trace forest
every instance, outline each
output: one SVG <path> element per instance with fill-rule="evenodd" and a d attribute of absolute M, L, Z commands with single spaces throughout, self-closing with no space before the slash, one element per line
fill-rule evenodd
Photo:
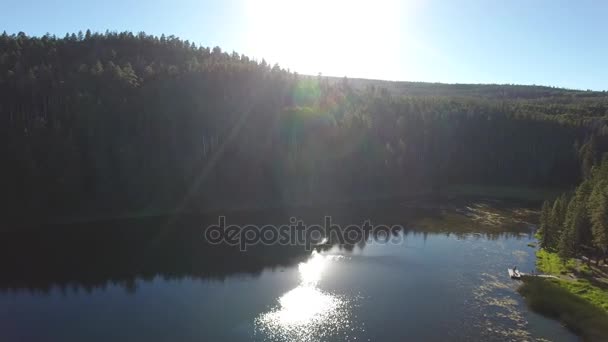
<path fill-rule="evenodd" d="M 552 201 L 545 201 L 542 208 L 540 222 L 541 247 L 551 251 L 556 251 L 562 260 L 576 257 L 585 256 L 590 263 L 593 257 L 598 265 L 602 257 L 605 265 L 608 254 L 608 156 L 605 156 L 602 160 L 591 167 L 588 172 L 584 174 L 585 178 L 572 194 L 566 193 Z M 591 153 L 592 149 L 589 145 L 584 153 Z M 593 139 L 589 142 L 593 145 Z"/>
<path fill-rule="evenodd" d="M 377 81 L 302 75 L 240 54 L 202 46 L 171 36 L 124 32 L 93 33 L 88 30 L 59 37 L 49 34 L 39 37 L 5 33 L 0 36 L 0 147 L 4 162 L 0 172 L 2 210 L 5 220 L 49 220 L 88 213 L 109 215 L 136 211 L 199 212 L 213 209 L 282 206 L 389 197 L 428 192 L 436 194 L 451 184 L 509 185 L 570 188 L 583 181 L 573 196 L 563 197 L 542 209 L 545 216 L 543 244 L 554 249 L 561 245 L 561 233 L 591 244 L 606 246 L 606 220 L 608 164 L 598 164 L 602 153 L 608 150 L 608 93 L 522 85 L 460 85 Z M 571 247 L 564 247 L 563 253 L 574 253 Z"/>

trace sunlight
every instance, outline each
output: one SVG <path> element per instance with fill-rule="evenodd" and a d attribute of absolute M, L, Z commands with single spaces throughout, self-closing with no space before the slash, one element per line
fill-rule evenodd
<path fill-rule="evenodd" d="M 284 294 L 278 299 L 278 305 L 272 310 L 259 316 L 255 322 L 257 330 L 276 339 L 304 341 L 316 341 L 338 329 L 350 325 L 348 300 L 344 297 L 325 292 L 317 287 L 323 273 L 334 256 L 325 256 L 313 251 L 309 260 L 298 265 L 301 282 L 299 286 Z"/>
<path fill-rule="evenodd" d="M 316 286 L 321 279 L 321 275 L 328 265 L 328 263 L 330 256 L 324 256 L 320 254 L 315 251 L 313 251 L 311 258 L 306 262 L 300 263 L 298 267 L 300 274 L 302 285 L 311 286 Z"/>
<path fill-rule="evenodd" d="M 266 317 L 274 322 L 284 326 L 305 325 L 317 322 L 321 323 L 323 318 L 325 318 L 340 305 L 340 300 L 333 296 L 325 293 L 314 287 L 306 286 L 300 286 L 283 295 L 279 300 L 280 310 L 269 313 Z"/>
<path fill-rule="evenodd" d="M 399 53 L 399 46 L 404 43 L 399 24 L 404 20 L 404 3 L 397 0 L 337 0 L 333 1 L 313 0 L 249 0 L 246 6 L 247 25 L 248 29 L 247 40 L 248 50 L 253 55 L 267 58 L 272 63 L 279 62 L 281 66 L 291 68 L 301 73 L 316 74 L 320 72 L 331 75 L 356 75 L 360 77 L 381 77 L 390 78 L 391 70 L 398 62 L 403 65 L 403 57 Z"/>

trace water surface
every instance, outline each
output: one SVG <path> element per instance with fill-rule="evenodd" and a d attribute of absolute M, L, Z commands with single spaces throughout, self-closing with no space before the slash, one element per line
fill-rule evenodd
<path fill-rule="evenodd" d="M 55 227 L 51 232 L 3 233 L 0 285 L 0 332 L 2 340 L 105 341 L 111 340 L 258 341 L 405 341 L 487 340 L 506 341 L 533 340 L 572 341 L 578 340 L 559 324 L 531 312 L 516 291 L 519 282 L 508 279 L 506 268 L 516 265 L 525 272 L 534 269 L 533 226 L 506 216 L 514 210 L 491 211 L 486 205 L 472 204 L 454 208 L 442 209 L 438 215 L 424 211 L 414 219 L 399 221 L 407 228 L 398 232 L 400 244 L 386 244 L 370 235 L 355 245 L 332 244 L 310 251 L 298 246 L 260 247 L 246 253 L 223 246 L 210 246 L 204 243 L 198 223 L 172 225 L 147 222 L 105 223 L 97 226 Z M 400 217 L 405 211 L 398 208 L 387 215 L 383 211 L 374 217 Z M 273 221 L 264 215 L 240 218 L 245 221 Z M 357 220 L 369 212 L 349 215 Z"/>

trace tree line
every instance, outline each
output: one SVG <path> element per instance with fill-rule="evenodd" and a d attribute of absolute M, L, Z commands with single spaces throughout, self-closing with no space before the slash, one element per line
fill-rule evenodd
<path fill-rule="evenodd" d="M 608 155 L 604 155 L 602 161 L 597 163 L 597 155 L 594 151 L 594 140 L 591 140 L 581 148 L 581 153 L 586 156 L 583 162 L 583 173 L 585 178 L 573 193 L 562 195 L 554 201 L 545 201 L 542 207 L 539 232 L 541 236 L 540 243 L 541 247 L 552 251 L 556 251 L 563 260 L 583 255 L 588 257 L 589 263 L 594 256 L 597 264 L 602 257 L 605 264 L 608 257 Z"/>
<path fill-rule="evenodd" d="M 87 31 L 61 38 L 51 35 L 32 37 L 24 33 L 0 35 L 0 152 L 5 162 L 0 170 L 0 202 L 4 217 L 47 217 L 140 211 L 190 211 L 259 206 L 281 206 L 384 197 L 431 191 L 438 194 L 448 185 L 465 183 L 534 186 L 572 186 L 584 178 L 590 163 L 581 152 L 594 135 L 594 154 L 606 150 L 608 101 L 605 93 L 530 86 L 398 84 L 301 75 L 237 53 L 197 45 L 172 36 L 152 36 L 144 33 L 118 32 L 94 33 Z"/>

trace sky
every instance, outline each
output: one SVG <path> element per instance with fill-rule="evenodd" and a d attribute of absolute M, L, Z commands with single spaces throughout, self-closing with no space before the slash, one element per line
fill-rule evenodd
<path fill-rule="evenodd" d="M 608 1 L 516 0 L 221 0 L 214 1 L 202 0 L 107 0 L 94 2 L 62 0 L 22 0 L 1 6 L 0 29 L 12 33 L 24 32 L 29 35 L 55 34 L 63 38 L 66 32 L 91 31 L 128 31 L 172 35 L 209 47 L 219 46 L 225 51 L 235 51 L 304 74 L 410 81 L 462 83 L 536 84 L 581 89 L 608 90 Z"/>

